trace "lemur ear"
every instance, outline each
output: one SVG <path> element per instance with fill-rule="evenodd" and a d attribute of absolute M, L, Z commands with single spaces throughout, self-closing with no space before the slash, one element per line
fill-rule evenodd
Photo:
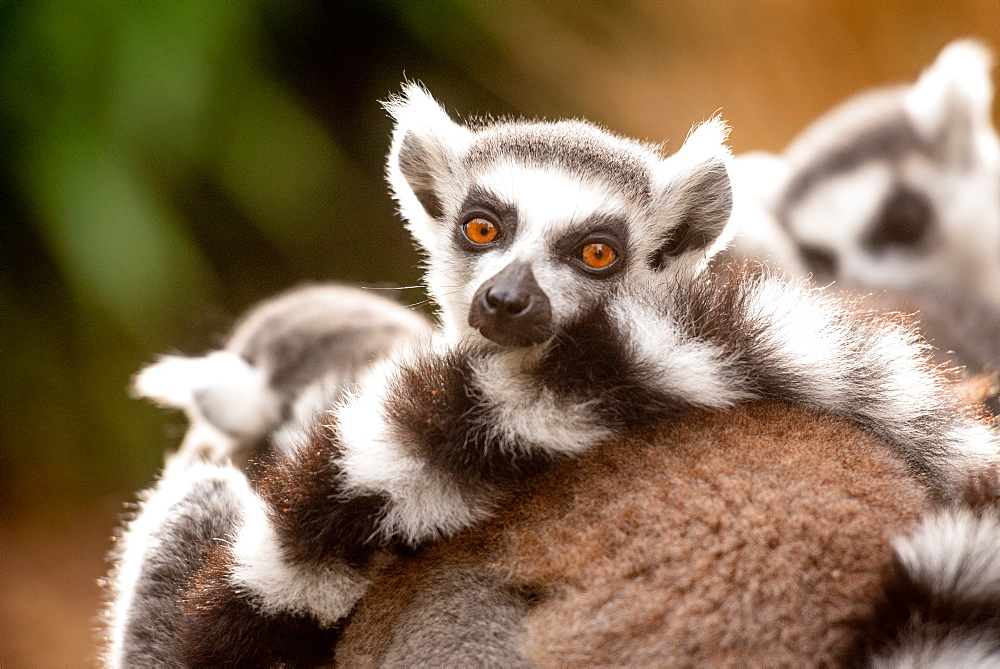
<path fill-rule="evenodd" d="M 647 261 L 651 268 L 659 269 L 671 259 L 681 257 L 699 260 L 706 256 L 725 228 L 733 208 L 733 196 L 727 165 L 732 157 L 725 142 L 729 129 L 722 120 L 716 117 L 694 129 L 678 152 L 660 163 L 657 178 L 658 184 L 657 209 L 666 215 L 656 234 L 657 246 L 647 253 Z"/>
<path fill-rule="evenodd" d="M 982 128 L 992 132 L 992 108 L 993 88 L 991 78 L 992 58 L 989 50 L 979 42 L 969 39 L 954 42 L 945 47 L 931 66 L 925 70 L 907 93 L 904 104 L 906 113 L 922 139 L 931 145 L 941 148 L 945 157 L 965 161 L 976 149 L 973 144 Z"/>
<path fill-rule="evenodd" d="M 443 215 L 443 204 L 448 194 L 447 189 L 454 183 L 453 172 L 462 154 L 471 142 L 472 134 L 468 129 L 452 121 L 444 110 L 421 85 L 406 83 L 401 94 L 385 102 L 384 106 L 396 122 L 387 167 L 388 180 L 412 234 L 429 252 L 433 248 L 433 220 Z"/>

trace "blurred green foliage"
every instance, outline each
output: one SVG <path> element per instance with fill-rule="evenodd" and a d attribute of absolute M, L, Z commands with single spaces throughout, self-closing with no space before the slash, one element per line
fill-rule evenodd
<path fill-rule="evenodd" d="M 368 285 L 409 286 L 419 281 L 418 259 L 387 195 L 382 172 L 391 124 L 379 105 L 406 78 L 423 81 L 457 115 L 525 113 L 542 117 L 584 116 L 638 137 L 678 142 L 691 125 L 720 109 L 734 125 L 734 148 L 777 150 L 820 112 L 863 87 L 912 79 L 947 41 L 970 34 L 1000 45 L 1000 15 L 993 0 L 778 3 L 534 0 L 399 0 L 208 2 L 201 0 L 0 2 L 0 485 L 9 507 L 65 503 L 108 494 L 116 498 L 150 482 L 167 448 L 184 430 L 183 418 L 127 398 L 128 377 L 160 352 L 198 354 L 217 344 L 236 316 L 258 300 L 305 280 L 339 279 Z M 407 290 L 399 299 L 419 303 L 422 292 Z"/>
<path fill-rule="evenodd" d="M 411 285 L 418 281 L 417 257 L 395 216 L 381 175 L 390 124 L 376 102 L 394 91 L 404 76 L 433 78 L 448 70 L 407 33 L 406 20 L 417 17 L 408 6 L 385 3 L 239 3 L 168 0 L 145 3 L 97 0 L 85 3 L 5 3 L 0 9 L 0 102 L 3 243 L 0 247 L 0 486 L 11 505 L 56 505 L 148 484 L 167 446 L 183 431 L 183 420 L 127 398 L 128 377 L 157 353 L 175 350 L 196 354 L 215 344 L 236 316 L 255 301 L 303 280 L 341 279 L 372 285 Z M 440 4 L 438 20 L 462 22 L 461 4 Z M 458 73 L 446 88 L 476 88 Z M 424 73 L 407 69 L 407 64 L 431 63 Z M 419 302 L 421 293 L 408 291 L 400 299 Z"/>

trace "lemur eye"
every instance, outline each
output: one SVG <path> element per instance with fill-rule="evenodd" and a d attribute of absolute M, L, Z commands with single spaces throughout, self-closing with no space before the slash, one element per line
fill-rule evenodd
<path fill-rule="evenodd" d="M 598 270 L 607 268 L 615 262 L 617 258 L 617 254 L 613 247 L 605 243 L 599 242 L 591 242 L 582 247 L 579 258 L 587 267 Z"/>
<path fill-rule="evenodd" d="M 497 225 L 485 218 L 477 217 L 467 221 L 464 225 L 464 231 L 466 236 L 473 244 L 480 245 L 488 244 L 494 241 L 498 236 L 500 231 Z"/>

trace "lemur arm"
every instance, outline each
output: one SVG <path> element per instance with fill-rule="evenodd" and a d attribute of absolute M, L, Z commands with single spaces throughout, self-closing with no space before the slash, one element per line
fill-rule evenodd
<path fill-rule="evenodd" d="M 181 666 L 184 640 L 193 622 L 177 604 L 192 576 L 205 566 L 206 557 L 223 544 L 253 507 L 255 497 L 243 473 L 230 465 L 217 465 L 191 459 L 182 452 L 171 457 L 156 486 L 143 494 L 140 508 L 122 531 L 113 556 L 115 566 L 105 583 L 110 598 L 104 613 L 102 667 Z M 248 645 L 246 658 L 256 666 L 271 664 L 288 654 L 306 658 L 309 647 L 325 648 L 324 658 L 335 641 L 329 630 L 321 630 L 301 616 L 288 615 L 266 622 L 284 627 L 277 643 L 267 646 Z"/>
<path fill-rule="evenodd" d="M 194 667 L 260 659 L 260 648 L 284 648 L 290 632 L 301 634 L 304 620 L 312 624 L 315 639 L 330 641 L 321 631 L 334 631 L 366 589 L 381 552 L 405 545 L 414 546 L 458 530 L 487 515 L 501 490 L 548 462 L 553 454 L 518 441 L 517 437 L 494 428 L 500 420 L 481 382 L 481 365 L 490 363 L 490 352 L 460 345 L 442 353 L 428 349 L 389 369 L 331 412 L 327 423 L 313 427 L 306 443 L 289 459 L 272 465 L 263 471 L 256 496 L 231 544 L 217 548 L 194 579 L 183 604 L 189 623 L 183 630 L 183 662 Z M 301 648 L 287 658 L 301 657 Z"/>
<path fill-rule="evenodd" d="M 365 591 L 383 553 L 404 546 L 415 546 L 461 530 L 489 514 L 501 495 L 556 458 L 568 456 L 620 434 L 624 430 L 676 410 L 684 403 L 659 391 L 635 385 L 636 364 L 631 363 L 621 335 L 607 319 L 596 315 L 588 336 L 578 332 L 575 340 L 533 350 L 506 350 L 463 344 L 425 348 L 373 376 L 359 392 L 332 410 L 326 423 L 312 427 L 307 440 L 292 457 L 263 470 L 256 496 L 231 544 L 218 547 L 195 577 L 183 604 L 188 622 L 183 631 L 184 663 L 195 667 L 260 659 L 263 647 L 271 658 L 292 637 L 304 638 L 303 625 L 312 624 L 314 639 L 327 640 Z M 596 354 L 595 347 L 603 350 L 602 367 L 580 357 Z"/>

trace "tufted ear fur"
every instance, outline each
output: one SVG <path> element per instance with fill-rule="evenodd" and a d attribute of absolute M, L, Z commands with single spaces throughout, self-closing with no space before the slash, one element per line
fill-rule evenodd
<path fill-rule="evenodd" d="M 710 253 L 726 226 L 732 211 L 733 201 L 732 189 L 727 166 L 732 156 L 724 143 L 729 130 L 722 120 L 716 117 L 694 129 L 678 152 L 660 163 L 657 176 L 657 209 L 665 215 L 653 237 L 657 245 L 646 253 L 647 262 L 652 269 L 659 269 L 679 258 L 698 261 Z"/>
<path fill-rule="evenodd" d="M 396 122 L 387 167 L 388 180 L 413 237 L 427 252 L 434 252 L 434 221 L 442 215 L 449 188 L 454 188 L 453 175 L 463 152 L 469 147 L 472 135 L 468 129 L 452 121 L 444 110 L 421 85 L 408 82 L 400 95 L 390 99 L 383 105 Z"/>
<path fill-rule="evenodd" d="M 976 150 L 973 145 L 982 129 L 992 131 L 992 106 L 993 90 L 991 78 L 992 58 L 988 49 L 980 43 L 972 39 L 953 42 L 943 49 L 933 64 L 923 72 L 917 82 L 907 93 L 904 104 L 906 113 L 924 141 L 940 148 L 946 158 L 964 162 Z"/>

